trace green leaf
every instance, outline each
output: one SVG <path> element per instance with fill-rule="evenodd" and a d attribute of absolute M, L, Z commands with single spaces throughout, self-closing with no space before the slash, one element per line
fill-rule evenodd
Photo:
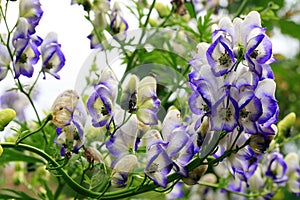
<path fill-rule="evenodd" d="M 0 158 L 0 165 L 6 164 L 6 163 L 14 161 L 32 162 L 33 163 L 39 162 L 44 163 L 44 161 L 38 158 L 33 156 L 27 155 L 24 153 L 20 151 L 14 149 L 10 149 L 6 148 L 7 149 L 4 149 L 2 156 Z"/>
<path fill-rule="evenodd" d="M 43 182 L 43 184 L 46 190 L 46 194 L 48 198 L 48 200 L 54 200 L 55 199 L 53 194 L 51 190 L 46 182 Z"/>
<path fill-rule="evenodd" d="M 291 21 L 284 19 L 280 19 L 279 21 L 279 25 L 281 29 L 281 31 L 283 34 L 287 34 L 295 38 L 300 39 L 300 25 L 292 21 Z"/>
<path fill-rule="evenodd" d="M 191 18 L 196 18 L 196 14 L 194 9 L 194 5 L 191 3 L 185 3 L 185 7 L 189 14 Z"/>
<path fill-rule="evenodd" d="M 204 158 L 212 152 L 210 151 L 213 151 L 215 147 L 219 140 L 220 134 L 221 136 L 221 131 L 214 131 L 214 133 L 212 134 L 206 135 L 200 151 L 199 157 L 202 158 Z"/>
<path fill-rule="evenodd" d="M 17 196 L 11 196 L 12 197 L 10 198 L 5 198 L 7 199 L 11 199 L 11 198 L 18 199 L 34 200 L 36 199 L 34 198 L 33 198 L 24 192 L 13 190 L 15 189 L 4 188 L 0 190 L 5 191 L 9 192 L 7 193 L 12 193 L 16 195 Z M 9 196 L 11 195 L 7 194 L 4 194 L 4 196 Z M 2 198 L 2 194 L 0 194 L 0 198 Z"/>

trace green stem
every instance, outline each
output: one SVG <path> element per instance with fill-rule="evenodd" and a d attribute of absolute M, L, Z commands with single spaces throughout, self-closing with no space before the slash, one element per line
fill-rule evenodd
<path fill-rule="evenodd" d="M 60 180 L 60 177 L 58 177 L 58 185 L 54 195 L 54 199 L 58 199 L 58 198 L 64 187 L 65 183 Z"/>
<path fill-rule="evenodd" d="M 247 4 L 249 0 L 242 0 L 242 2 L 239 8 L 238 9 L 236 14 L 235 17 L 239 17 L 242 13 L 246 7 Z"/>
<path fill-rule="evenodd" d="M 21 92 L 22 93 L 26 96 L 30 103 L 30 104 L 32 107 L 34 111 L 38 121 L 39 125 L 42 126 L 42 124 L 42 123 L 37 110 L 35 105 L 29 93 L 25 91 L 18 77 L 17 79 L 18 87 Z M 44 139 L 46 144 L 48 144 L 47 138 L 45 133 L 43 129 L 43 126 L 41 129 L 41 130 L 43 134 Z"/>
<path fill-rule="evenodd" d="M 19 150 L 26 150 L 36 154 L 40 156 L 46 160 L 50 163 L 55 167 L 59 166 L 59 162 L 58 164 L 50 155 L 43 151 L 33 146 L 25 144 L 20 144 L 16 145 L 15 143 L 9 142 L 4 142 L 0 144 L 4 149 L 4 154 L 5 152 L 5 148 L 11 148 Z M 59 168 L 55 171 L 57 171 L 68 185 L 75 191 L 87 197 L 97 198 L 97 197 L 101 195 L 101 193 L 95 192 L 87 189 L 83 187 L 73 180 L 67 173 L 63 168 Z"/>
<path fill-rule="evenodd" d="M 145 23 L 144 23 L 140 39 L 139 40 L 137 45 L 139 45 L 142 41 L 144 37 L 146 32 L 146 28 L 149 22 L 150 16 L 155 5 L 156 1 L 157 0 L 153 0 L 153 1 L 149 9 L 149 10 Z M 135 49 L 135 50 L 132 54 L 130 58 L 131 59 L 128 59 L 127 67 L 125 71 L 125 74 L 130 70 L 133 68 L 133 64 L 135 59 L 134 59 L 136 55 L 137 51 L 137 49 Z M 121 82 L 123 82 L 123 78 L 122 77 Z"/>
<path fill-rule="evenodd" d="M 52 115 L 48 115 L 45 120 L 43 124 L 36 130 L 27 134 L 22 137 L 17 139 L 16 144 L 18 144 L 22 142 L 23 140 L 32 135 L 36 133 L 41 131 L 52 118 Z"/>
<path fill-rule="evenodd" d="M 243 196 L 249 198 L 251 198 L 260 196 L 262 195 L 258 193 L 254 194 L 241 193 L 239 192 L 233 191 L 225 187 L 220 187 L 220 185 L 206 182 L 200 181 L 198 181 L 198 184 L 202 186 L 208 186 L 206 187 L 221 189 L 233 194 L 240 195 L 238 196 Z"/>

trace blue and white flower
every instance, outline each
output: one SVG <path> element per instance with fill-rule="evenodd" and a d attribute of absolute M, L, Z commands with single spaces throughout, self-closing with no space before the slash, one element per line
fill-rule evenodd
<path fill-rule="evenodd" d="M 62 51 L 61 50 L 61 46 L 57 41 L 57 34 L 53 32 L 50 32 L 46 37 L 41 46 L 42 62 L 43 60 L 42 70 L 44 74 L 44 77 L 46 72 L 54 76 L 55 78 L 60 79 L 60 76 L 56 73 L 60 71 L 65 64 L 65 57 Z"/>
<path fill-rule="evenodd" d="M 99 127 L 106 126 L 107 129 L 109 129 L 109 126 L 112 121 L 114 117 L 114 109 L 115 107 L 118 90 L 118 83 L 116 78 L 114 74 L 109 68 L 104 68 L 100 75 L 100 77 L 98 82 L 94 87 L 94 91 L 90 96 L 87 102 L 87 106 L 90 116 L 91 114 L 92 119 L 92 123 L 94 127 Z"/>
<path fill-rule="evenodd" d="M 38 25 L 41 18 L 43 14 L 43 10 L 41 8 L 41 4 L 39 0 L 20 0 L 19 7 L 20 17 L 25 17 L 29 24 L 30 24 L 28 30 L 30 35 L 35 33 L 35 27 Z"/>
<path fill-rule="evenodd" d="M 29 35 L 29 25 L 26 19 L 24 18 L 19 18 L 18 24 L 15 32 L 13 37 L 13 41 L 12 42 L 16 52 L 16 57 L 14 63 L 15 78 L 18 78 L 21 74 L 28 77 L 32 77 L 34 70 L 33 65 L 37 63 L 39 59 L 40 53 L 38 49 L 38 46 L 40 46 L 42 42 L 42 39 L 38 37 L 32 36 Z"/>
<path fill-rule="evenodd" d="M 112 184 L 118 187 L 125 186 L 129 175 L 135 168 L 137 165 L 137 158 L 135 154 L 137 149 L 138 139 L 137 133 L 138 135 L 138 122 L 136 116 L 132 115 L 127 122 L 120 127 L 110 138 L 106 143 L 107 148 L 112 155 L 116 157 L 114 161 L 111 164 L 111 168 L 113 169 L 112 178 Z"/>
<path fill-rule="evenodd" d="M 265 163 L 268 163 L 266 164 L 265 175 L 270 178 L 271 178 L 273 182 L 279 185 L 285 185 L 287 180 L 288 180 L 288 177 L 286 173 L 287 171 L 287 165 L 285 161 L 282 153 L 277 150 L 279 149 L 275 149 L 267 155 Z"/>
<path fill-rule="evenodd" d="M 143 79 L 139 81 L 138 77 L 131 74 L 126 77 L 122 86 L 121 107 L 131 113 L 136 114 L 138 120 L 147 125 L 155 125 L 159 122 L 156 113 L 158 112 L 160 105 L 160 101 L 157 97 L 156 92 L 156 81 L 154 77 L 148 76 L 144 77 Z"/>
<path fill-rule="evenodd" d="M 120 7 L 118 2 L 115 2 L 110 17 L 111 22 L 110 23 L 110 30 L 113 35 L 116 35 L 115 38 L 119 40 L 121 40 L 125 39 L 126 36 L 124 32 L 127 31 L 128 27 L 128 24 L 126 20 L 124 19 L 121 8 Z M 119 34 L 117 35 L 115 34 Z"/>

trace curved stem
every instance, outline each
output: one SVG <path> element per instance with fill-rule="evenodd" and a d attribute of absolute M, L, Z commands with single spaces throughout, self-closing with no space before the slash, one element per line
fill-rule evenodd
<path fill-rule="evenodd" d="M 16 144 L 18 144 L 22 142 L 23 140 L 32 135 L 42 130 L 46 125 L 52 118 L 52 115 L 48 115 L 45 120 L 43 124 L 36 130 L 27 134 L 26 135 L 22 137 L 17 139 Z"/>
<path fill-rule="evenodd" d="M 19 150 L 26 150 L 36 154 L 40 156 L 46 160 L 50 163 L 55 167 L 59 166 L 59 162 L 58 164 L 50 155 L 43 151 L 33 146 L 25 144 L 20 144 L 16 145 L 15 143 L 8 142 L 5 142 L 1 143 L 1 145 L 4 149 L 7 148 L 13 148 Z M 95 198 L 101 195 L 101 193 L 95 192 L 87 189 L 83 187 L 73 180 L 67 173 L 63 168 L 58 168 L 57 171 L 68 185 L 75 191 L 87 197 L 90 197 Z"/>

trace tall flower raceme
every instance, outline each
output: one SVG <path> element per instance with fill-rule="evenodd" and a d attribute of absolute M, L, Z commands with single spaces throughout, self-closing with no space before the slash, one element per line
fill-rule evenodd
<path fill-rule="evenodd" d="M 53 32 L 50 32 L 46 37 L 43 42 L 41 46 L 42 62 L 43 62 L 42 69 L 45 78 L 45 73 L 48 73 L 54 76 L 55 78 L 60 79 L 60 76 L 56 73 L 60 71 L 65 64 L 65 57 L 62 51 L 61 50 L 61 45 L 58 43 L 57 38 L 57 34 Z"/>
<path fill-rule="evenodd" d="M 29 34 L 33 34 L 37 31 L 35 31 L 35 27 L 38 25 L 41 18 L 43 14 L 43 10 L 41 8 L 41 4 L 39 0 L 20 0 L 19 7 L 19 15 L 27 20 L 29 24 L 29 29 L 28 27 Z"/>
<path fill-rule="evenodd" d="M 223 139 L 219 145 L 219 149 L 216 155 L 219 157 L 227 150 L 243 146 L 237 154 L 229 156 L 226 160 L 228 168 L 232 175 L 237 175 L 241 180 L 246 181 L 254 173 L 256 164 L 252 162 L 258 158 L 252 147 L 258 147 L 263 151 L 268 148 L 269 142 L 265 143 L 266 147 L 262 147 L 260 144 L 249 146 L 250 135 L 264 136 L 266 141 L 276 134 L 277 130 L 274 124 L 277 120 L 279 110 L 275 96 L 275 90 L 276 86 L 270 65 L 274 60 L 272 53 L 272 45 L 269 39 L 265 33 L 265 29 L 261 27 L 260 17 L 257 12 L 251 12 L 243 19 L 237 18 L 232 21 L 227 17 L 221 19 L 218 26 L 212 34 L 212 44 L 200 43 L 197 47 L 197 55 L 189 62 L 192 66 L 192 71 L 189 75 L 189 81 L 193 92 L 189 99 L 189 104 L 192 112 L 199 117 L 194 130 L 198 129 L 204 116 L 209 118 L 210 131 L 225 131 L 227 135 Z"/>
<path fill-rule="evenodd" d="M 106 126 L 107 129 L 109 129 L 109 126 L 112 121 L 114 117 L 114 110 L 116 102 L 118 91 L 118 82 L 114 74 L 109 68 L 106 68 L 101 72 L 98 83 L 94 85 L 94 91 L 90 96 L 87 102 L 87 107 L 90 114 L 92 118 L 92 123 L 94 127 L 99 127 Z"/>
<path fill-rule="evenodd" d="M 167 176 L 171 171 L 173 169 L 179 174 L 186 177 L 188 176 L 188 172 L 186 168 L 187 165 L 191 160 L 194 154 L 194 144 L 192 139 L 181 122 L 180 113 L 177 109 L 170 109 L 164 119 L 162 126 L 162 135 L 156 130 L 149 130 L 145 135 L 147 143 L 146 147 L 147 149 L 147 165 L 144 171 L 146 175 L 150 178 L 157 184 L 165 188 L 167 184 Z"/>
<path fill-rule="evenodd" d="M 120 103 L 122 108 L 130 113 L 136 114 L 138 120 L 147 125 L 156 125 L 158 122 L 157 113 L 159 109 L 160 105 L 160 101 L 157 97 L 156 90 L 156 81 L 154 77 L 148 76 L 144 77 L 140 82 L 139 79 L 136 75 L 129 74 L 125 79 L 122 88 L 122 93 Z"/>
<path fill-rule="evenodd" d="M 85 124 L 87 115 L 82 101 L 76 91 L 72 90 L 66 90 L 57 97 L 53 104 L 51 109 L 52 111 L 52 121 L 57 127 L 56 131 L 58 135 L 56 139 L 56 143 L 62 146 L 61 149 L 61 156 L 69 156 L 71 152 L 78 153 L 78 150 L 83 146 L 85 142 L 84 129 Z"/>
<path fill-rule="evenodd" d="M 16 57 L 14 61 L 14 64 L 15 78 L 18 78 L 21 74 L 28 77 L 32 77 L 34 70 L 33 65 L 37 63 L 39 59 L 40 53 L 38 49 L 42 42 L 42 40 L 40 37 L 32 35 L 29 34 L 29 24 L 25 18 L 19 18 L 19 19 L 16 30 L 13 36 L 12 43 L 15 49 L 16 53 Z"/>

